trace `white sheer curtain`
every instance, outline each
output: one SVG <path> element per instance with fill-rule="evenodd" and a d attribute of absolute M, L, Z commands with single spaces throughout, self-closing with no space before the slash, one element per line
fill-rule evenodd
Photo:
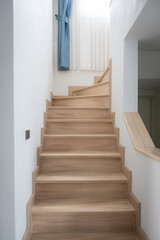
<path fill-rule="evenodd" d="M 71 36 L 71 70 L 89 70 L 102 71 L 107 68 L 108 58 L 108 9 L 107 0 L 73 0 L 71 19 L 70 23 L 71 29 L 70 38 Z"/>

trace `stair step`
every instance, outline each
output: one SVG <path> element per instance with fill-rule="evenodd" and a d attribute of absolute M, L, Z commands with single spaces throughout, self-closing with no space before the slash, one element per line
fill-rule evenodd
<path fill-rule="evenodd" d="M 109 150 L 111 151 L 115 151 L 117 146 L 117 138 L 115 134 L 97 134 L 91 135 L 86 134 L 88 135 L 44 135 L 43 138 L 43 151 L 50 152 L 61 152 L 59 151 L 68 152 L 81 152 L 79 151 L 85 152 L 98 151 L 96 150 L 103 151 Z"/>
<path fill-rule="evenodd" d="M 58 120 L 52 119 L 48 119 L 46 120 L 46 124 L 45 133 L 48 134 L 103 134 L 112 133 L 113 131 L 113 120 L 111 119 L 105 120 L 101 120 L 95 119 L 97 120 L 87 119 L 64 119 Z"/>
<path fill-rule="evenodd" d="M 64 233 L 91 232 L 96 233 L 100 232 L 117 231 L 133 231 L 135 222 L 135 212 L 132 206 L 127 199 L 112 199 L 112 200 L 99 203 L 78 203 L 62 201 L 54 201 L 56 202 L 48 201 L 36 201 L 32 209 L 32 213 L 33 233 L 60 233 Z"/>
<path fill-rule="evenodd" d="M 42 174 L 37 177 L 36 182 L 37 183 L 107 183 L 105 182 L 114 183 L 116 182 L 121 183 L 125 183 L 127 182 L 127 178 L 121 173 L 116 173 L 118 174 L 109 174 L 105 176 L 69 176 L 62 176 L 46 175 L 42 175 Z"/>
<path fill-rule="evenodd" d="M 73 134 L 67 135 L 63 134 L 63 135 L 54 134 L 50 135 L 44 134 L 44 137 L 49 138 L 62 138 L 62 137 L 67 139 L 72 138 L 76 139 L 77 138 L 88 138 L 92 137 L 93 139 L 93 137 L 98 138 L 105 138 L 103 137 L 110 138 L 116 138 L 116 135 L 114 134 L 96 134 L 92 136 L 88 134 L 78 135 L 79 134 L 75 135 L 71 135 Z"/>
<path fill-rule="evenodd" d="M 85 158 L 83 157 L 88 158 L 98 158 L 96 157 L 101 158 L 121 158 L 121 154 L 119 152 L 115 151 L 109 152 L 111 151 L 104 152 L 100 152 L 96 151 L 98 152 L 92 152 L 84 153 L 80 152 L 74 153 L 61 153 L 63 152 L 55 153 L 51 153 L 45 152 L 41 153 L 40 157 L 41 156 L 43 158 L 71 158 L 80 157 Z"/>
<path fill-rule="evenodd" d="M 51 122 L 56 123 L 60 123 L 58 122 L 65 123 L 67 122 L 72 123 L 80 123 L 78 122 L 82 123 L 82 122 L 86 123 L 90 122 L 89 123 L 93 122 L 91 123 L 98 123 L 96 122 L 101 123 L 113 123 L 113 120 L 111 119 L 46 119 L 46 122 L 53 123 Z"/>
<path fill-rule="evenodd" d="M 73 110 L 80 109 L 86 109 L 89 110 L 87 109 L 91 110 L 89 109 L 93 110 L 91 109 L 95 110 L 99 110 L 97 109 L 105 110 L 109 108 L 105 107 L 101 107 L 89 106 L 91 107 L 83 106 L 84 107 L 76 106 L 50 106 L 47 108 L 51 109 L 49 108 L 54 109 L 75 109 Z"/>
<path fill-rule="evenodd" d="M 96 97 L 94 98 L 96 98 L 109 96 L 106 94 L 98 94 L 100 95 L 96 94 L 98 95 L 94 94 L 96 95 L 92 95 L 80 96 L 54 96 L 53 95 L 52 100 L 57 100 L 66 99 L 64 100 L 73 99 L 81 99 L 79 98 L 83 99 Z"/>
<path fill-rule="evenodd" d="M 91 86 L 83 87 L 77 90 L 73 91 L 73 95 L 79 96 L 80 95 L 86 95 L 93 94 L 91 95 L 98 94 L 102 94 L 106 95 L 105 94 L 109 95 L 110 93 L 110 82 L 102 82 L 104 83 L 99 83 Z"/>
<path fill-rule="evenodd" d="M 71 119 L 69 118 L 76 119 L 97 119 L 106 119 L 110 118 L 110 113 L 109 108 L 105 107 L 83 107 L 64 107 L 58 106 L 60 107 L 54 106 L 55 107 L 51 106 L 53 107 L 48 107 L 47 116 L 50 119 Z"/>
<path fill-rule="evenodd" d="M 52 105 L 55 106 L 75 106 L 84 107 L 82 106 L 89 107 L 105 107 L 109 108 L 109 95 L 86 95 L 84 96 L 61 96 L 63 97 L 57 96 L 53 96 L 52 101 Z"/>
<path fill-rule="evenodd" d="M 111 213 L 115 212 L 119 213 L 124 212 L 128 213 L 129 212 L 134 212 L 134 209 L 128 199 L 112 199 L 105 202 L 95 203 L 81 203 L 67 202 L 63 200 L 61 201 L 43 201 L 35 201 L 34 205 L 32 209 L 32 216 L 35 215 L 50 215 L 53 213 L 62 213 L 60 212 L 67 213 L 77 213 L 104 212 Z"/>
<path fill-rule="evenodd" d="M 121 173 L 115 174 L 109 174 L 105 176 L 71 176 L 67 175 L 65 176 L 55 175 L 57 176 L 51 175 L 39 175 L 36 180 L 36 199 L 40 200 L 48 199 L 57 200 L 55 199 L 63 200 L 61 199 L 78 201 L 87 202 L 85 201 L 91 202 L 96 201 L 94 202 L 99 202 L 104 201 L 108 199 L 119 199 L 126 198 L 128 191 L 127 184 L 127 180 L 125 176 Z"/>
<path fill-rule="evenodd" d="M 121 154 L 117 152 L 108 152 L 104 153 L 100 152 L 101 153 L 95 152 L 96 153 L 91 152 L 93 153 L 86 153 L 88 154 L 80 153 L 59 153 L 55 154 L 51 153 L 42 153 L 40 156 L 40 172 L 43 174 L 48 174 L 63 175 L 67 175 L 74 176 L 72 175 L 91 176 L 98 175 L 103 176 L 107 174 L 108 173 L 118 173 L 122 170 L 121 161 Z"/>
<path fill-rule="evenodd" d="M 32 234 L 31 240 L 139 240 L 137 236 L 134 232 L 112 232 L 108 233 L 81 233 L 69 234 L 65 233 L 57 234 Z"/>

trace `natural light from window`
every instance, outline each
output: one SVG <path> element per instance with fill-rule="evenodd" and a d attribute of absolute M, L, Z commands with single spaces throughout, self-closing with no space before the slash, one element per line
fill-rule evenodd
<path fill-rule="evenodd" d="M 107 17 L 108 1 L 106 0 L 79 0 L 81 1 L 80 6 L 81 9 L 80 10 L 82 15 L 86 17 Z"/>

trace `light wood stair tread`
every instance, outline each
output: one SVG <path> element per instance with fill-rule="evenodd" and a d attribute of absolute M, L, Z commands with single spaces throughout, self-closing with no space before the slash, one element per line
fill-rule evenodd
<path fill-rule="evenodd" d="M 73 135 L 74 134 L 70 135 L 66 135 L 60 134 L 62 135 L 58 134 L 59 135 L 55 134 L 44 134 L 44 138 L 67 138 L 65 139 L 69 138 L 67 139 L 72 138 L 105 138 L 103 137 L 108 138 L 116 138 L 116 135 L 114 134 L 84 134 L 86 135 L 82 134 L 78 135 L 79 134 Z"/>
<path fill-rule="evenodd" d="M 75 213 L 98 212 L 109 212 L 107 213 L 114 212 L 133 212 L 135 211 L 128 199 L 111 199 L 101 203 L 88 202 L 82 203 L 78 203 L 74 202 L 71 200 L 68 201 L 64 200 L 60 201 L 60 200 L 55 201 L 47 200 L 43 200 L 35 201 L 35 202 L 32 209 L 32 215 L 36 215 L 47 214 L 45 215 L 51 214 L 57 212 L 64 212 L 62 213 L 69 212 Z"/>
<path fill-rule="evenodd" d="M 104 95 L 90 95 L 76 96 L 53 96 L 52 99 L 53 100 L 70 99 L 85 98 L 102 97 L 106 97 L 110 95 L 104 94 L 106 95 L 102 94 Z"/>
<path fill-rule="evenodd" d="M 95 110 L 100 109 L 106 110 L 110 109 L 107 107 L 103 107 L 99 106 L 100 107 L 95 107 L 89 106 L 91 107 L 79 106 L 75 106 L 77 107 L 71 106 L 49 106 L 48 109 L 97 109 Z"/>
<path fill-rule="evenodd" d="M 63 122 L 61 123 L 66 122 L 79 122 L 77 123 L 82 122 L 95 122 L 106 123 L 110 123 L 111 122 L 112 124 L 113 120 L 111 119 L 46 119 L 46 122 Z"/>
<path fill-rule="evenodd" d="M 84 90 L 97 87 L 98 86 L 102 85 L 109 84 L 109 82 L 103 82 L 101 83 L 102 82 L 89 86 L 83 87 L 77 90 L 74 90 L 73 93 L 74 93 Z"/>
<path fill-rule="evenodd" d="M 49 158 L 62 158 L 60 157 L 67 158 L 83 157 L 94 158 L 98 158 L 96 157 L 103 158 L 121 158 L 121 154 L 118 152 L 111 152 L 107 151 L 109 152 L 89 152 L 85 153 L 81 152 L 77 153 L 68 152 L 62 153 L 63 152 L 52 153 L 44 152 L 40 154 L 40 157 Z"/>
<path fill-rule="evenodd" d="M 109 233 L 70 233 L 52 234 L 32 234 L 32 236 L 30 240 L 139 240 L 137 236 L 134 232 L 111 232 Z"/>
<path fill-rule="evenodd" d="M 105 176 L 70 176 L 66 175 L 62 176 L 56 175 L 42 175 L 42 174 L 37 177 L 36 182 L 39 183 L 73 183 L 83 183 L 92 182 L 90 183 L 97 182 L 116 182 L 120 183 L 125 182 L 125 183 L 127 182 L 127 178 L 121 173 L 111 173 L 113 174 L 108 174 Z"/>

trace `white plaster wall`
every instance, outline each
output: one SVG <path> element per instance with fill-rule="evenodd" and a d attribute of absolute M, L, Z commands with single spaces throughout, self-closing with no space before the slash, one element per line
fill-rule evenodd
<path fill-rule="evenodd" d="M 136 111 L 133 109 L 137 109 L 137 100 L 134 105 L 130 100 L 129 96 L 137 95 L 137 90 L 135 87 L 137 85 L 138 77 L 136 79 L 136 75 L 138 72 L 138 65 L 135 60 L 132 67 L 135 68 L 134 78 L 131 77 L 135 83 L 133 88 L 128 87 L 126 90 L 124 84 L 127 80 L 124 70 L 126 71 L 124 64 L 126 60 L 125 46 L 124 43 L 126 39 L 127 34 L 143 8 L 147 2 L 147 0 L 113 0 L 112 2 L 110 16 L 110 39 L 111 49 L 110 49 L 112 61 L 112 67 L 113 71 L 112 76 L 112 110 L 116 112 L 116 124 L 120 129 L 120 143 L 125 146 L 126 152 L 126 165 L 132 172 L 133 179 L 132 186 L 134 193 L 142 204 L 142 209 L 141 216 L 142 226 L 144 230 L 147 234 L 150 240 L 160 240 L 159 229 L 159 210 L 160 198 L 159 193 L 160 185 L 159 181 L 160 177 L 160 165 L 159 163 L 140 154 L 135 151 L 132 144 L 130 137 L 123 119 L 123 113 L 125 106 L 123 100 L 128 101 L 127 106 L 127 111 Z M 124 99 L 127 95 L 125 93 L 127 89 L 128 92 L 128 98 Z M 132 58 L 133 54 L 131 50 L 130 54 L 132 54 L 127 58 Z M 127 81 L 130 81 L 129 77 Z M 138 52 L 136 54 L 138 57 Z M 129 51 L 129 45 L 128 48 Z"/>
<path fill-rule="evenodd" d="M 58 36 L 58 23 L 56 17 L 55 19 L 55 14 L 58 14 L 58 0 L 54 0 L 53 2 L 54 8 L 54 20 L 53 18 L 54 26 L 54 74 L 53 87 L 53 91 L 54 95 L 59 95 L 63 96 L 68 95 L 68 86 L 88 86 L 93 84 L 94 82 L 94 75 L 101 76 L 103 72 L 83 71 L 78 71 L 80 70 L 74 71 L 58 71 L 57 62 L 57 56 Z"/>
<path fill-rule="evenodd" d="M 15 218 L 16 240 L 21 240 L 26 228 L 26 204 L 32 192 L 32 170 L 36 167 L 37 153 L 37 146 L 39 146 L 41 137 L 40 130 L 43 125 L 43 113 L 46 109 L 46 98 L 50 99 L 50 92 L 52 88 L 53 72 L 53 46 L 52 48 L 53 40 L 53 24 L 52 26 L 53 19 L 52 0 L 15 0 L 14 3 L 14 112 L 15 148 Z M 31 137 L 29 140 L 25 141 L 25 129 L 30 129 L 31 133 Z"/>
<path fill-rule="evenodd" d="M 135 79 L 138 79 L 138 41 L 136 40 L 125 40 L 124 45 L 124 75 L 123 102 L 123 111 L 126 112 L 135 112 L 137 111 L 138 101 L 138 81 L 135 81 Z"/>
<path fill-rule="evenodd" d="M 13 111 L 13 5 L 12 0 L 1 0 L 0 3 L 0 112 L 0 174 L 0 240 L 14 240 L 15 231 L 14 220 L 15 213 L 14 212 L 14 124 L 13 120 L 14 116 Z"/>
<path fill-rule="evenodd" d="M 139 52 L 139 70 L 138 68 L 139 74 L 139 78 L 142 79 L 160 79 L 160 52 L 149 52 L 141 51 L 143 52 Z"/>

